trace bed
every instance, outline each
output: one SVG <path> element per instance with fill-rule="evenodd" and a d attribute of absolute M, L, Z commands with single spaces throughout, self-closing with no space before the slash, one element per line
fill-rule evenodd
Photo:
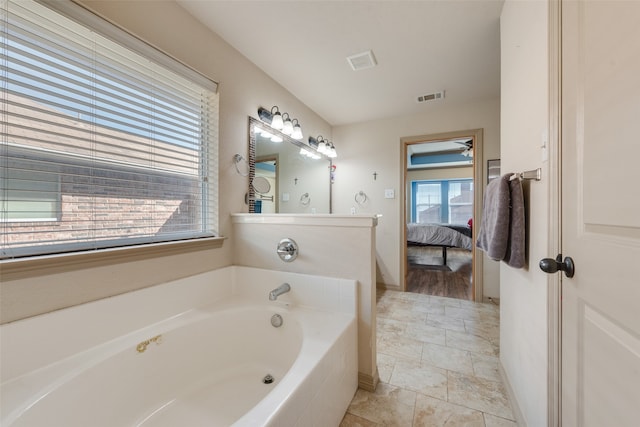
<path fill-rule="evenodd" d="M 427 246 L 436 246 L 442 248 L 443 260 L 444 265 L 446 265 L 447 257 L 447 249 L 452 247 L 472 250 L 472 233 L 471 229 L 468 225 L 444 224 L 435 224 L 409 223 L 407 226 L 407 244 Z"/>

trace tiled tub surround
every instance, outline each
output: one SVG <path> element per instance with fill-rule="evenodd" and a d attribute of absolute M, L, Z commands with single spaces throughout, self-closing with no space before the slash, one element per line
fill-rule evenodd
<path fill-rule="evenodd" d="M 356 281 L 288 273 L 235 266 L 221 269 L 169 283 L 7 324 L 1 326 L 1 426 L 55 427 L 132 425 L 139 426 L 261 426 L 321 426 L 338 425 L 357 387 Z M 269 301 L 267 293 L 285 282 L 290 283 L 291 291 L 278 297 L 277 301 Z M 282 317 L 283 325 L 277 329 L 269 321 L 275 313 Z M 270 385 L 261 381 L 267 373 L 276 378 Z"/>
<path fill-rule="evenodd" d="M 340 427 L 362 426 L 433 427 L 447 426 L 488 427 L 517 427 L 499 371 L 499 307 L 492 304 L 483 304 L 449 298 L 384 290 L 378 290 L 378 363 L 380 382 L 374 393 L 358 390 Z"/>

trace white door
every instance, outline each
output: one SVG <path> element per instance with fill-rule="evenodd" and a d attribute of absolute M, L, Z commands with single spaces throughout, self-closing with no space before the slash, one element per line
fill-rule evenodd
<path fill-rule="evenodd" d="M 640 1 L 568 0 L 562 4 L 562 254 L 572 257 L 575 263 L 575 277 L 562 279 L 562 426 L 640 426 Z"/>

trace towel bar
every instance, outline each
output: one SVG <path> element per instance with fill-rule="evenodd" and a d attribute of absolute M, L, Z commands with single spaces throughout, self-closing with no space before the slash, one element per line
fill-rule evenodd
<path fill-rule="evenodd" d="M 513 174 L 510 179 L 511 181 L 516 179 L 527 180 L 531 180 L 540 181 L 541 179 L 541 175 L 542 171 L 541 168 L 537 168 L 537 169 Z"/>

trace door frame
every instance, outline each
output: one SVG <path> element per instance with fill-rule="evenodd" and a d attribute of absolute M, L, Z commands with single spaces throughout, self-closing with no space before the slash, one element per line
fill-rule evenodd
<path fill-rule="evenodd" d="M 407 150 L 410 145 L 453 139 L 469 138 L 473 140 L 473 156 L 474 197 L 472 237 L 472 242 L 476 242 L 476 233 L 481 222 L 482 202 L 484 191 L 486 184 L 483 179 L 484 175 L 483 144 L 483 128 L 406 137 L 402 137 L 400 146 L 401 152 L 401 170 L 403 186 L 402 192 L 404 201 L 401 205 L 400 238 L 400 285 L 401 291 L 406 292 L 407 256 L 406 229 L 407 206 Z M 483 255 L 476 251 L 475 244 L 472 244 L 472 294 L 475 301 L 483 301 Z"/>
<path fill-rule="evenodd" d="M 549 186 L 549 202 L 548 211 L 549 219 L 548 240 L 548 252 L 549 256 L 562 253 L 561 240 L 561 228 L 562 172 L 561 168 L 562 162 L 561 152 L 562 142 L 562 102 L 562 29 L 561 16 L 562 0 L 553 0 L 548 2 L 548 56 L 549 60 L 548 69 L 549 88 L 548 99 L 548 124 Z M 561 425 L 562 413 L 561 389 L 562 343 L 562 312 L 561 308 L 562 296 L 562 274 L 547 274 L 547 308 L 548 354 L 547 383 L 547 426 L 556 427 Z"/>

